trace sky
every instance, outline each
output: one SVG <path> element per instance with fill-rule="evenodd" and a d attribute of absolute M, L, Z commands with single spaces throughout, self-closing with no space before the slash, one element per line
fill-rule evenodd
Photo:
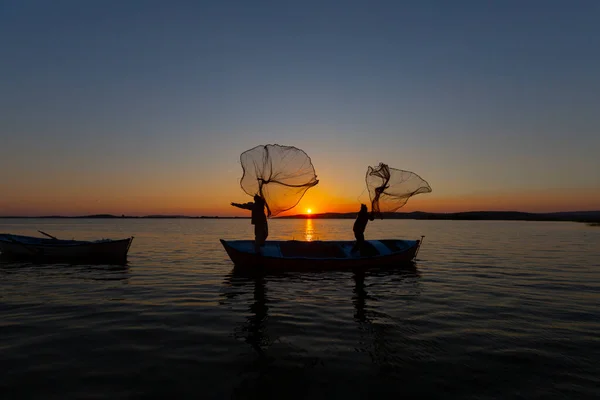
<path fill-rule="evenodd" d="M 257 145 L 275 143 L 300 147 L 312 158 L 319 181 L 290 213 L 355 211 L 368 199 L 364 177 L 368 166 L 383 163 L 420 174 L 432 187 L 431 193 L 414 196 L 401 211 L 452 212 L 474 210 L 513 210 L 538 212 L 600 209 L 600 1 L 463 1 L 326 1 L 90 1 L 0 0 L 0 215 L 171 214 L 232 216 L 249 214 L 228 204 L 252 200 L 240 189 L 240 154 Z"/>

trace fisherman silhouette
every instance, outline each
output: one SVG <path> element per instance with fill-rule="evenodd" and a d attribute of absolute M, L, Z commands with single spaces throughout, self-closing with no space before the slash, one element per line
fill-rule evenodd
<path fill-rule="evenodd" d="M 365 229 L 367 224 L 369 220 L 374 221 L 374 216 L 373 212 L 369 213 L 365 204 L 361 204 L 361 207 L 354 224 L 353 229 L 356 240 L 355 244 L 351 251 L 354 252 L 358 250 L 362 250 L 365 241 L 364 234 Z"/>
<path fill-rule="evenodd" d="M 268 228 L 267 217 L 265 213 L 265 207 L 268 207 L 265 201 L 260 195 L 256 194 L 254 197 L 254 202 L 250 202 L 242 204 L 232 202 L 231 205 L 242 209 L 251 210 L 251 222 L 255 227 L 255 249 L 257 253 L 260 253 L 260 248 L 264 245 L 268 235 Z"/>

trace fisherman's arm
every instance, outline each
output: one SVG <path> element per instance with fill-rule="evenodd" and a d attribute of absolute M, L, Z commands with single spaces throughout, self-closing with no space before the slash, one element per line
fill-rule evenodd
<path fill-rule="evenodd" d="M 237 207 L 243 209 L 252 210 L 253 204 L 255 204 L 251 202 L 249 203 L 243 203 L 245 204 L 236 203 L 232 202 L 231 205 L 235 207 Z"/>

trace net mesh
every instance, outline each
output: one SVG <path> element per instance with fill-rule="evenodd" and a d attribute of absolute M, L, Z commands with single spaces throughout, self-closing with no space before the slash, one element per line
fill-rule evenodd
<path fill-rule="evenodd" d="M 371 210 L 381 218 L 383 212 L 395 212 L 406 204 L 409 198 L 418 194 L 431 192 L 432 190 L 428 183 L 415 173 L 408 171 L 391 168 L 386 164 L 381 163 L 376 167 L 369 166 L 366 175 L 366 184 L 368 189 L 371 202 Z"/>
<path fill-rule="evenodd" d="M 308 189 L 318 184 L 317 178 L 314 167 L 309 156 L 302 150 L 292 146 L 286 146 L 274 144 L 257 146 L 242 153 L 240 157 L 243 173 L 240 183 L 243 190 L 250 196 L 259 195 L 265 200 L 268 211 L 268 216 L 274 216 L 284 211 L 291 209 L 297 205 Z"/>

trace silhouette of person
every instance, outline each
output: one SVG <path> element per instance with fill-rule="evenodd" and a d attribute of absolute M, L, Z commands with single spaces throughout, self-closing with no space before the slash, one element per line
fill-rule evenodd
<path fill-rule="evenodd" d="M 365 229 L 367 224 L 369 220 L 374 221 L 374 216 L 373 212 L 369 213 L 365 204 L 361 204 L 361 207 L 354 224 L 353 229 L 356 240 L 355 244 L 351 251 L 362 250 L 363 245 L 365 241 L 364 234 Z"/>
<path fill-rule="evenodd" d="M 264 246 L 266 240 L 268 236 L 268 231 L 267 216 L 264 209 L 266 205 L 268 211 L 268 206 L 264 200 L 260 195 L 256 194 L 254 197 L 254 202 L 250 202 L 242 204 L 232 202 L 231 205 L 242 209 L 251 210 L 251 222 L 255 227 L 255 249 L 257 253 L 260 253 L 260 247 Z"/>

